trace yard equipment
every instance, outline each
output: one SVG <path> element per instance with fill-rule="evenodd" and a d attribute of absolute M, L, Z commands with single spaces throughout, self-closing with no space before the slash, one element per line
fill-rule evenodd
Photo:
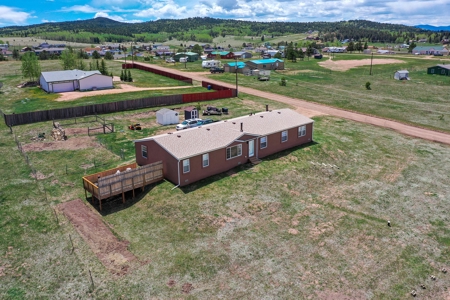
<path fill-rule="evenodd" d="M 203 115 L 222 115 L 222 111 L 219 108 L 211 106 L 207 106 L 207 109 L 203 111 Z"/>
<path fill-rule="evenodd" d="M 142 128 L 140 124 L 138 123 L 134 124 L 132 124 L 127 127 L 131 130 L 141 130 Z"/>

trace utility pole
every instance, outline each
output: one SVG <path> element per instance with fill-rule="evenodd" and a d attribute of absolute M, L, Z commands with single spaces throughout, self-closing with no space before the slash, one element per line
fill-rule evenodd
<path fill-rule="evenodd" d="M 370 71 L 370 75 L 372 75 L 372 66 L 373 58 L 373 54 L 372 52 L 371 58 L 371 62 Z"/>
<path fill-rule="evenodd" d="M 237 71 L 238 69 L 237 58 L 236 56 L 234 57 L 236 62 L 235 64 L 235 68 L 236 82 L 236 97 L 238 97 L 238 75 Z"/>

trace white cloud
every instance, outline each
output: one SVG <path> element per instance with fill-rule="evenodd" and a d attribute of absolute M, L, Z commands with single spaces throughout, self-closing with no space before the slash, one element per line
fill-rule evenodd
<path fill-rule="evenodd" d="M 24 25 L 29 18 L 32 18 L 31 14 L 26 12 L 19 11 L 15 8 L 4 6 L 0 6 L 0 23 L 13 24 L 20 25 Z"/>
<path fill-rule="evenodd" d="M 97 9 L 89 5 L 76 5 L 69 7 L 65 7 L 61 8 L 61 11 L 66 12 L 76 12 L 89 13 L 93 13 L 98 12 L 99 9 Z M 103 10 L 106 11 L 108 10 Z"/>
<path fill-rule="evenodd" d="M 143 21 L 141 20 L 129 20 L 124 18 L 120 16 L 110 15 L 108 13 L 104 12 L 97 12 L 94 17 L 95 18 L 102 17 L 121 22 L 132 23 L 139 23 Z"/>
<path fill-rule="evenodd" d="M 145 9 L 139 12 L 134 14 L 134 16 L 142 18 L 153 18 L 157 19 L 166 18 L 185 18 L 194 16 L 198 15 L 197 11 L 190 9 L 188 10 L 186 6 L 181 6 L 176 3 L 172 0 L 166 0 L 159 2 L 154 2 L 151 8 Z"/>

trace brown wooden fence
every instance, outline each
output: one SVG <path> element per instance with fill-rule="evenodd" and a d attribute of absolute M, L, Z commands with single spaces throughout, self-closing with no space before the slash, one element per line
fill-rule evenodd
<path fill-rule="evenodd" d="M 65 119 L 86 116 L 90 115 L 111 113 L 129 110 L 133 110 L 158 106 L 180 104 L 182 103 L 182 95 L 169 95 L 167 96 L 163 96 L 138 99 L 115 102 L 65 108 L 41 111 L 28 112 L 17 114 L 4 115 L 5 123 L 8 126 L 13 126 L 60 119 Z"/>
<path fill-rule="evenodd" d="M 191 78 L 184 76 L 176 74 L 170 73 L 170 72 L 157 69 L 150 66 L 145 66 L 138 64 L 134 63 L 128 64 L 122 64 L 122 69 L 130 69 L 134 68 L 142 70 L 149 72 L 155 73 L 155 74 L 167 77 L 181 81 L 191 84 L 193 82 Z"/>
<path fill-rule="evenodd" d="M 135 110 L 145 108 L 194 102 L 206 101 L 227 98 L 236 97 L 236 90 L 228 87 L 206 81 L 202 81 L 202 86 L 206 88 L 210 86 L 215 92 L 198 93 L 162 96 L 137 99 L 106 103 L 49 110 L 29 112 L 17 114 L 3 115 L 6 126 L 15 126 L 53 120 L 74 118 L 99 114 L 104 114 L 130 110 Z M 174 77 L 178 76 L 180 81 L 186 77 L 164 71 L 157 70 L 150 67 L 143 66 L 136 64 L 126 64 L 129 68 L 138 67 L 146 71 L 152 72 L 156 71 L 169 74 Z"/>

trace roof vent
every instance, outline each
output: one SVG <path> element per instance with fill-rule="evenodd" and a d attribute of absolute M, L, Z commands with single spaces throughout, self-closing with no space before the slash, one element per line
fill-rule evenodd
<path fill-rule="evenodd" d="M 281 114 L 281 112 L 278 112 L 278 114 Z"/>
<path fill-rule="evenodd" d="M 265 117 L 261 115 L 260 118 L 261 118 Z"/>
<path fill-rule="evenodd" d="M 232 124 L 236 124 L 236 122 L 232 122 Z"/>
<path fill-rule="evenodd" d="M 167 133 L 170 134 L 174 134 L 171 132 Z"/>
<path fill-rule="evenodd" d="M 210 131 L 210 128 L 205 129 L 208 131 Z"/>
<path fill-rule="evenodd" d="M 177 135 L 178 138 L 181 138 L 181 135 Z"/>

